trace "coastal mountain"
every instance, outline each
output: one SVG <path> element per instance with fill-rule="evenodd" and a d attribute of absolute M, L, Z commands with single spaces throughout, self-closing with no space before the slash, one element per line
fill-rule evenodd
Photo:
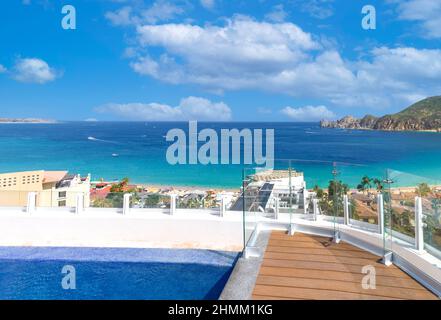
<path fill-rule="evenodd" d="M 400 112 L 390 115 L 386 115 L 382 117 L 376 117 L 371 115 L 367 115 L 360 119 L 348 116 L 336 121 L 332 121 L 322 120 L 319 125 L 324 128 L 364 129 L 376 130 L 399 131 L 432 131 L 441 132 L 441 96 L 435 96 L 420 101 L 414 104 Z"/>

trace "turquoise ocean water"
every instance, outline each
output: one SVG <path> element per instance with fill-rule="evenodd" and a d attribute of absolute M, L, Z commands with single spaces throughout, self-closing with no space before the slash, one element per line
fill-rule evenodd
<path fill-rule="evenodd" d="M 107 180 L 120 179 L 127 176 L 135 183 L 188 186 L 236 188 L 241 185 L 243 165 L 170 165 L 166 160 L 166 151 L 170 143 L 164 140 L 168 130 L 172 128 L 188 129 L 188 123 L 102 122 L 67 122 L 54 124 L 0 124 L 0 172 L 43 169 L 48 170 L 68 170 L 72 173 L 92 174 L 93 179 L 103 178 Z M 354 187 L 363 175 L 384 178 L 386 169 L 392 169 L 399 185 L 411 185 L 424 179 L 431 183 L 441 182 L 441 133 L 393 132 L 323 129 L 316 123 L 217 123 L 198 123 L 199 129 L 212 128 L 216 130 L 234 128 L 267 129 L 275 129 L 275 148 L 276 168 L 287 168 L 290 159 L 293 168 L 304 172 L 308 187 L 318 184 L 324 186 L 332 177 L 332 163 L 337 162 L 339 178 Z"/>

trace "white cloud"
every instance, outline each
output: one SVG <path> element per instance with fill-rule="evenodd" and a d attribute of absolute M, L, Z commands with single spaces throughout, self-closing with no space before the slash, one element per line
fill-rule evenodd
<path fill-rule="evenodd" d="M 441 50 L 418 49 L 409 47 L 392 48 L 384 47 L 376 48 L 371 52 L 372 62 L 361 61 L 357 63 L 356 70 L 356 82 L 352 89 L 356 94 L 350 95 L 348 94 L 340 101 L 342 105 L 367 105 L 373 107 L 386 108 L 395 105 L 405 108 L 408 104 L 416 102 L 420 98 L 438 94 L 441 90 Z"/>
<path fill-rule="evenodd" d="M 159 21 L 165 21 L 170 20 L 174 18 L 179 15 L 183 14 L 184 12 L 183 8 L 172 3 L 164 0 L 165 1 L 161 0 L 154 2 L 152 6 L 146 10 L 141 13 L 143 20 L 148 23 L 155 23 Z"/>
<path fill-rule="evenodd" d="M 107 12 L 106 11 L 105 16 L 113 25 L 120 26 L 129 25 L 135 23 L 136 23 L 136 21 L 132 16 L 132 8 L 127 6 L 126 6 L 114 12 Z"/>
<path fill-rule="evenodd" d="M 334 10 L 333 5 L 334 0 L 295 0 L 295 6 L 300 8 L 301 11 L 308 14 L 312 17 L 318 19 L 324 19 L 328 18 L 334 14 Z"/>
<path fill-rule="evenodd" d="M 285 115 L 291 119 L 295 121 L 302 122 L 312 122 L 319 121 L 325 119 L 333 119 L 337 116 L 325 106 L 321 105 L 322 106 L 307 106 L 296 108 L 290 107 L 288 106 L 281 110 L 281 113 Z"/>
<path fill-rule="evenodd" d="M 155 121 L 199 120 L 204 121 L 226 121 L 231 120 L 232 114 L 231 109 L 225 103 L 221 102 L 215 103 L 203 98 L 190 96 L 181 100 L 178 106 L 174 107 L 165 104 L 153 103 L 146 103 L 109 104 L 96 108 L 96 111 L 102 113 L 109 113 L 130 120 Z"/>
<path fill-rule="evenodd" d="M 163 47 L 165 52 L 159 59 L 155 60 L 148 55 L 131 64 L 136 72 L 174 83 L 188 82 L 202 84 L 210 87 L 217 86 L 222 89 L 232 89 L 253 86 L 259 79 L 277 75 L 288 67 L 292 66 L 306 59 L 305 51 L 320 48 L 319 44 L 314 41 L 310 34 L 304 32 L 294 24 L 288 23 L 281 23 L 273 24 L 265 22 L 258 22 L 244 16 L 236 16 L 233 20 L 228 20 L 225 26 L 215 26 L 209 25 L 202 27 L 196 25 L 180 24 L 146 25 L 137 27 L 139 45 L 144 48 L 155 47 Z"/>
<path fill-rule="evenodd" d="M 205 8 L 208 9 L 213 9 L 215 6 L 215 0 L 200 0 L 201 5 Z"/>
<path fill-rule="evenodd" d="M 321 38 L 305 31 L 293 23 L 283 22 L 258 21 L 250 17 L 238 15 L 224 19 L 222 24 L 209 24 L 201 25 L 186 23 L 147 24 L 139 21 L 133 23 L 136 27 L 136 42 L 131 44 L 125 55 L 130 61 L 130 65 L 135 72 L 172 84 L 196 84 L 208 91 L 220 94 L 226 90 L 259 90 L 285 94 L 300 98 L 315 99 L 326 102 L 327 106 L 353 107 L 377 109 L 402 108 L 422 97 L 438 94 L 441 90 L 441 51 L 436 49 L 429 50 L 401 47 L 395 48 L 383 47 L 374 49 L 358 60 L 343 59 L 340 53 Z M 310 4 L 326 9 L 332 10 L 332 0 L 316 0 Z M 121 20 L 126 22 L 124 13 Z"/>
<path fill-rule="evenodd" d="M 283 22 L 287 18 L 288 14 L 285 10 L 283 4 L 278 4 L 280 5 L 277 5 L 272 8 L 272 11 L 265 15 L 265 18 L 270 21 L 277 22 Z"/>
<path fill-rule="evenodd" d="M 3 73 L 7 71 L 6 67 L 4 67 L 4 66 L 0 64 L 0 73 Z"/>
<path fill-rule="evenodd" d="M 441 1 L 437 0 L 408 0 L 406 1 L 394 2 L 398 3 L 398 8 L 399 18 L 403 20 L 412 21 L 416 21 L 420 23 L 424 33 L 423 36 L 429 38 L 441 38 Z"/>
<path fill-rule="evenodd" d="M 22 82 L 43 84 L 54 80 L 57 76 L 56 71 L 52 68 L 44 61 L 40 59 L 36 58 L 24 58 L 22 59 L 18 59 L 14 67 L 13 74 L 13 78 L 18 81 Z"/>
<path fill-rule="evenodd" d="M 165 0 L 158 0 L 148 7 L 139 7 L 125 6 L 114 12 L 110 11 L 105 13 L 105 17 L 114 25 L 118 26 L 135 25 L 144 23 L 153 24 L 163 21 L 169 21 L 185 13 L 183 6 L 180 6 L 172 2 Z"/>
<path fill-rule="evenodd" d="M 138 27 L 139 43 L 141 48 L 160 47 L 165 51 L 157 58 L 145 55 L 131 62 L 131 66 L 137 72 L 172 84 L 188 83 L 197 84 L 214 91 L 223 90 L 257 89 L 291 95 L 296 97 L 326 99 L 330 104 L 348 107 L 352 106 L 383 109 L 391 107 L 404 107 L 413 102 L 416 96 L 429 96 L 441 92 L 441 51 L 410 48 L 376 48 L 366 56 L 367 60 L 345 61 L 335 49 L 326 49 L 310 34 L 291 23 L 276 23 L 258 22 L 246 17 L 236 17 L 223 26 L 202 26 L 183 24 L 147 25 Z"/>

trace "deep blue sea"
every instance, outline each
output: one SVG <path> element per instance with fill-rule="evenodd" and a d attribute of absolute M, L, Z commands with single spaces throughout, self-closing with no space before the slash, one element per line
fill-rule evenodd
<path fill-rule="evenodd" d="M 83 248 L 2 247 L 0 251 L 0 299 L 19 299 L 94 300 L 98 299 L 149 300 L 160 300 L 164 299 L 185 300 L 218 299 L 230 275 L 239 253 L 207 250 L 175 249 Z M 67 290 L 62 285 L 64 276 L 69 276 L 71 289 Z M 69 273 L 62 273 L 64 266 L 69 266 Z"/>
<path fill-rule="evenodd" d="M 165 136 L 170 128 L 181 128 L 188 131 L 188 123 L 132 122 L 66 122 L 54 124 L 0 124 L 0 172 L 43 169 L 48 170 L 68 170 L 72 173 L 91 174 L 94 179 L 103 178 L 107 180 L 120 179 L 127 176 L 135 183 L 145 183 L 166 185 L 227 187 L 234 188 L 241 186 L 243 165 L 170 165 L 166 160 L 166 151 L 170 143 L 165 141 Z M 237 128 L 263 129 L 268 128 L 275 130 L 275 159 L 297 159 L 292 162 L 293 169 L 304 171 L 309 188 L 316 184 L 325 185 L 332 178 L 332 162 L 345 163 L 338 168 L 340 178 L 351 185 L 356 185 L 363 175 L 382 177 L 386 169 L 400 170 L 411 175 L 402 175 L 399 183 L 403 185 L 414 183 L 411 174 L 434 180 L 441 180 L 441 133 L 395 132 L 323 129 L 316 123 L 241 123 L 237 122 L 217 123 L 198 123 L 198 129 L 211 128 L 215 130 Z M 276 168 L 287 168 L 288 162 L 284 160 L 276 160 Z"/>

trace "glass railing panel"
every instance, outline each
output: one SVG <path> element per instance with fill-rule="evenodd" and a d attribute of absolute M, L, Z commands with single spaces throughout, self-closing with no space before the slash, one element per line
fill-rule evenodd
<path fill-rule="evenodd" d="M 376 193 L 368 194 L 362 194 L 356 191 L 352 190 L 348 193 L 349 223 L 350 225 L 356 227 L 366 227 L 370 229 L 374 228 L 378 230 L 379 215 L 378 210 L 378 197 Z"/>
<path fill-rule="evenodd" d="M 96 194 L 92 194 L 90 197 L 90 207 L 93 208 L 123 208 L 124 198 L 124 194 L 127 194 L 124 192 L 101 192 L 103 193 Z"/>
<path fill-rule="evenodd" d="M 291 222 L 293 218 L 311 218 L 313 213 L 313 200 L 319 195 L 322 202 L 323 213 L 328 214 L 328 209 L 325 205 L 326 201 L 327 187 L 330 180 L 330 170 L 326 171 L 326 168 L 332 168 L 329 164 L 321 162 L 294 160 L 274 160 L 274 168 L 252 168 L 246 170 L 246 178 L 245 195 L 250 202 L 252 197 L 253 210 L 259 218 L 273 219 L 277 219 L 284 222 Z M 324 177 L 323 173 L 328 174 L 328 177 Z M 240 206 L 232 205 L 233 208 Z"/>
<path fill-rule="evenodd" d="M 260 203 L 259 202 L 259 188 L 255 184 L 254 178 L 255 174 L 259 172 L 259 169 L 253 168 L 244 168 L 242 171 L 243 182 L 242 180 L 241 197 L 232 206 L 232 210 L 237 211 L 241 211 L 243 218 L 243 233 L 244 249 L 252 245 L 251 241 L 253 235 L 256 230 L 257 222 L 256 211 L 259 210 Z"/>
<path fill-rule="evenodd" d="M 393 245 L 392 222 L 392 205 L 391 194 L 393 190 L 392 185 L 395 183 L 393 171 L 386 168 L 383 181 L 384 183 L 384 187 L 382 192 L 383 200 L 383 224 L 382 228 L 383 234 L 383 246 L 384 262 L 387 263 L 387 259 L 386 256 L 393 251 Z"/>
<path fill-rule="evenodd" d="M 384 195 L 385 201 L 385 246 L 386 250 L 392 250 L 392 242 L 397 241 L 410 244 L 416 248 L 417 242 L 416 235 L 417 221 L 416 223 L 418 206 L 416 206 L 416 197 L 421 198 L 422 202 L 423 228 L 423 237 L 428 247 L 436 249 L 437 244 L 439 247 L 439 211 L 438 199 L 440 195 L 438 188 L 440 183 L 430 178 L 415 175 L 395 170 L 387 169 L 387 178 L 388 186 Z"/>
<path fill-rule="evenodd" d="M 422 197 L 423 223 L 423 230 L 425 249 L 440 258 L 441 258 L 441 190 L 437 191 L 436 187 L 431 189 L 430 193 L 424 194 Z"/>
<path fill-rule="evenodd" d="M 252 240 L 252 238 L 256 231 L 257 223 L 257 216 L 255 204 L 255 198 L 253 197 L 246 197 L 242 200 L 244 200 L 244 204 L 246 209 L 248 210 L 244 210 L 243 214 L 244 228 L 244 243 L 245 247 L 248 247 L 253 245 Z"/>
<path fill-rule="evenodd" d="M 355 164 L 345 164 L 338 164 L 339 181 L 341 181 L 343 192 L 346 196 L 347 200 L 342 201 L 343 206 L 347 206 L 348 219 L 346 222 L 352 227 L 364 229 L 374 232 L 379 232 L 379 218 L 378 205 L 379 195 L 383 191 L 384 185 L 384 171 L 367 165 Z M 345 209 L 338 211 L 338 217 L 341 217 L 342 210 L 345 213 Z"/>
<path fill-rule="evenodd" d="M 137 192 L 131 194 L 130 203 L 130 207 L 136 209 L 145 209 L 149 208 L 154 209 L 154 208 L 161 209 L 169 209 L 170 207 L 171 198 L 170 195 L 157 193 Z"/>
<path fill-rule="evenodd" d="M 431 187 L 429 186 L 435 183 L 431 179 L 403 172 L 389 169 L 388 172 L 388 179 L 390 183 L 390 187 L 388 191 L 388 197 L 389 229 L 391 229 L 391 236 L 395 239 L 407 242 L 415 245 L 415 198 L 430 193 Z"/>
<path fill-rule="evenodd" d="M 295 160 L 281 160 L 275 161 L 276 170 L 280 168 L 286 171 L 287 180 L 277 182 L 274 187 L 273 196 L 279 198 L 279 211 L 282 217 L 287 214 L 291 223 L 294 218 L 314 219 L 314 199 L 318 202 L 318 215 L 332 215 L 329 205 L 328 188 L 332 177 L 330 173 L 332 167 L 330 162 L 293 159 Z"/>
<path fill-rule="evenodd" d="M 188 192 L 184 194 L 177 195 L 177 208 L 182 209 L 195 209 L 218 208 L 218 203 L 215 194 L 205 191 L 196 190 L 192 192 Z"/>

